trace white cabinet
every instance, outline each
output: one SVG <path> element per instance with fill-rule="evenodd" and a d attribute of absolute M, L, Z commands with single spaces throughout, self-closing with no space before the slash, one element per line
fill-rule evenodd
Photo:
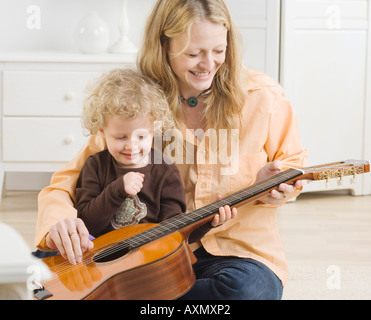
<path fill-rule="evenodd" d="M 67 162 L 74 157 L 88 138 L 83 134 L 80 119 L 87 84 L 103 72 L 118 67 L 135 65 L 135 55 L 95 55 L 67 54 L 48 52 L 34 53 L 12 53 L 0 55 L 1 89 L 0 101 L 1 105 L 0 133 L 1 137 L 0 162 L 0 195 L 4 184 L 5 172 L 53 172 L 60 169 Z"/>
<path fill-rule="evenodd" d="M 308 148 L 311 165 L 353 158 L 371 160 L 371 150 L 370 146 L 371 136 L 371 67 L 370 35 L 371 25 L 371 1 L 365 0 L 361 1 L 283 0 L 282 5 L 281 58 L 281 82 L 289 99 L 298 113 L 303 143 Z M 358 177 L 358 183 L 352 184 L 347 180 L 341 188 L 351 189 L 354 194 L 371 194 L 370 174 Z M 328 186 L 319 182 L 306 186 L 307 191 L 326 190 L 339 187 L 332 183 Z"/>

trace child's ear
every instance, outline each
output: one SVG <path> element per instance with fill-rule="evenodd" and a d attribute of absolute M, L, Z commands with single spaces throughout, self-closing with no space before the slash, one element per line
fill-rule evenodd
<path fill-rule="evenodd" d="M 106 137 L 104 135 L 104 131 L 101 127 L 99 130 L 99 133 L 103 136 L 101 137 Z"/>

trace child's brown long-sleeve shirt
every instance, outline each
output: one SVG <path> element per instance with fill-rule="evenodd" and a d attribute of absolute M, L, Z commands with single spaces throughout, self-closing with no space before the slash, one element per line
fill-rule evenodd
<path fill-rule="evenodd" d="M 85 223 L 90 233 L 95 237 L 118 228 L 137 223 L 157 223 L 186 211 L 185 198 L 183 186 L 178 169 L 174 164 L 167 164 L 163 161 L 159 164 L 154 163 L 154 150 L 152 150 L 152 162 L 143 168 L 132 169 L 124 168 L 119 166 L 106 149 L 89 157 L 86 161 L 78 179 L 76 189 L 76 207 L 78 211 L 78 215 Z M 145 176 L 142 190 L 134 198 L 125 193 L 123 176 L 130 171 L 143 173 Z"/>

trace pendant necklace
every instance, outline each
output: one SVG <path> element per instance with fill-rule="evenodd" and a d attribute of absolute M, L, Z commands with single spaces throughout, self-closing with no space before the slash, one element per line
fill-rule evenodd
<path fill-rule="evenodd" d="M 204 91 L 196 98 L 197 97 L 192 97 L 188 99 L 185 98 L 181 96 L 180 98 L 181 102 L 186 101 L 189 106 L 192 107 L 196 107 L 198 103 L 198 98 L 199 98 L 207 92 L 205 91 Z"/>

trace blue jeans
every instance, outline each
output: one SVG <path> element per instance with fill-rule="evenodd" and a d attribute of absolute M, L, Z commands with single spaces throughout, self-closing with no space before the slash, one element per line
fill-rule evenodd
<path fill-rule="evenodd" d="M 228 257 L 212 256 L 208 252 L 202 247 L 195 251 L 197 261 L 194 266 L 197 281 L 190 291 L 179 299 L 184 300 L 281 300 L 283 288 L 280 280 L 270 269 L 260 262 L 251 259 L 234 257 Z"/>

